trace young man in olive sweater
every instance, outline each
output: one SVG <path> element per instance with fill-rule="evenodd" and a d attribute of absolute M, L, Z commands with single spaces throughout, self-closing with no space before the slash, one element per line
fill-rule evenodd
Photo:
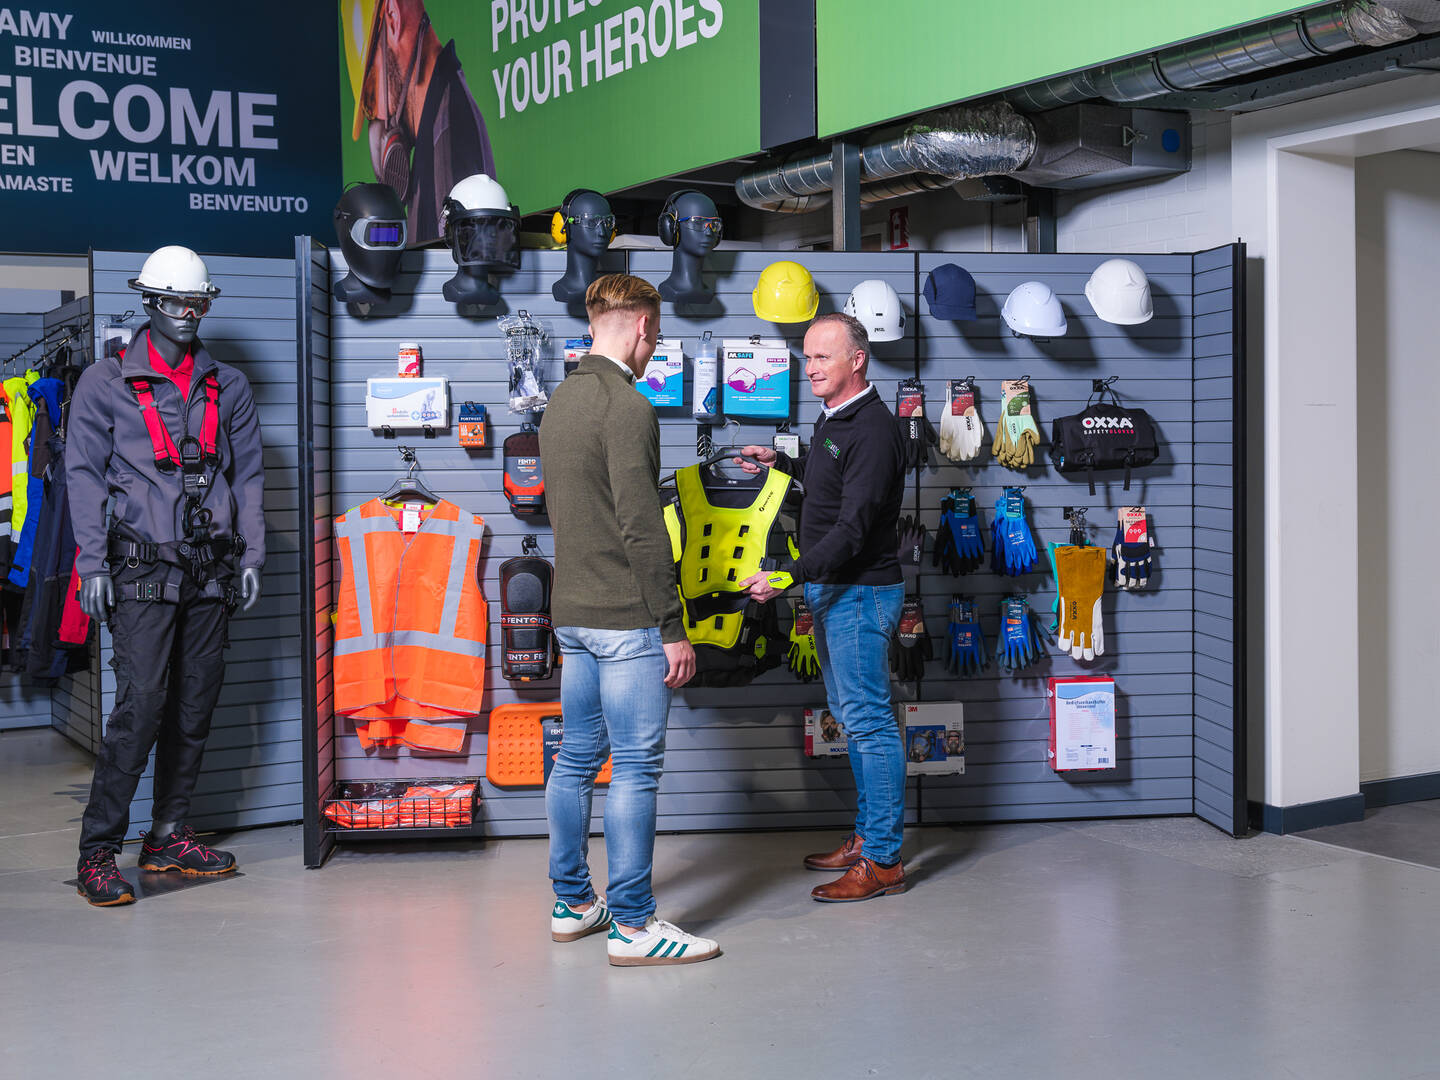
<path fill-rule="evenodd" d="M 659 426 L 652 406 L 633 386 L 652 356 L 659 334 L 660 297 L 653 285 L 627 274 L 597 277 L 585 294 L 593 349 L 553 393 L 538 436 L 545 470 L 547 507 L 555 535 L 556 571 L 550 612 L 563 653 L 561 696 L 565 732 L 545 793 L 550 835 L 550 874 L 557 899 L 552 912 L 552 938 L 568 942 L 605 929 L 610 963 L 619 967 L 698 962 L 719 955 L 717 942 L 691 935 L 658 918 L 651 884 L 658 784 L 662 769 L 670 694 L 693 676 L 696 662 L 685 629 L 659 493 Z M 593 784 L 608 752 L 614 758 L 604 822 L 609 869 L 608 903 L 593 891 L 587 860 Z"/>

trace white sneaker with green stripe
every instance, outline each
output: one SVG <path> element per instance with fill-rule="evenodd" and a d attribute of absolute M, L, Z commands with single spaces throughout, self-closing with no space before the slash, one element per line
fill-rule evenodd
<path fill-rule="evenodd" d="M 612 923 L 607 942 L 609 963 L 613 966 L 650 966 L 694 963 L 710 959 L 720 954 L 717 941 L 694 936 L 652 914 L 643 929 L 631 935 L 624 934 L 617 923 Z"/>
<path fill-rule="evenodd" d="M 557 899 L 552 910 L 552 940 L 559 942 L 574 941 L 594 933 L 609 929 L 611 921 L 611 914 L 603 897 L 597 896 L 591 907 L 583 912 L 574 910 L 565 902 Z"/>

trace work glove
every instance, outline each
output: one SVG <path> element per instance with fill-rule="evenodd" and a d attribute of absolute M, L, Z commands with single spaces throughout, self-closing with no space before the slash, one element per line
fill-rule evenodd
<path fill-rule="evenodd" d="M 1035 564 L 1037 552 L 1033 536 L 1025 519 L 1025 505 L 1022 489 L 1008 486 L 995 503 L 995 517 L 992 523 L 992 568 L 996 573 L 1008 576 L 1019 576 L 1030 572 Z"/>
<path fill-rule="evenodd" d="M 820 675 L 817 650 L 813 630 L 813 616 L 803 599 L 797 599 L 793 605 L 794 618 L 789 637 L 788 665 L 791 672 L 802 682 L 811 682 Z"/>
<path fill-rule="evenodd" d="M 1034 450 L 1040 441 L 1040 433 L 1033 416 L 1033 395 L 1028 383 L 1023 381 L 1003 382 L 1002 416 L 997 425 L 997 432 L 992 448 L 993 455 L 1006 467 L 1021 471 L 1034 464 Z"/>
<path fill-rule="evenodd" d="M 951 521 L 955 508 L 955 498 L 953 494 L 944 496 L 940 501 L 940 519 L 936 532 L 932 549 L 932 566 L 954 576 L 960 573 L 959 562 L 951 526 Z"/>
<path fill-rule="evenodd" d="M 946 667 L 950 673 L 962 676 L 975 676 L 986 666 L 988 659 L 982 630 L 972 601 L 955 594 L 951 599 L 946 638 Z"/>
<path fill-rule="evenodd" d="M 979 568 L 984 560 L 984 549 L 978 514 L 974 498 L 966 488 L 951 492 L 952 509 L 948 521 L 948 528 L 955 555 L 956 573 L 967 574 Z"/>
<path fill-rule="evenodd" d="M 924 408 L 924 387 L 918 380 L 907 378 L 898 385 L 896 397 L 896 421 L 903 445 L 906 471 L 916 470 L 928 464 L 930 447 L 938 443 L 938 437 L 926 418 Z"/>
<path fill-rule="evenodd" d="M 1147 586 L 1152 567 L 1152 546 L 1149 538 L 1144 507 L 1120 508 L 1112 549 L 1116 572 L 1115 582 L 1117 586 L 1129 590 L 1140 590 Z"/>
<path fill-rule="evenodd" d="M 923 610 L 918 596 L 910 596 L 905 599 L 895 637 L 892 641 L 890 652 L 892 674 L 897 682 L 912 682 L 924 676 L 924 661 L 933 659 L 932 646 L 924 623 Z"/>
<path fill-rule="evenodd" d="M 1035 627 L 1032 614 L 1024 597 L 1013 596 L 1002 599 L 1000 606 L 1000 628 L 996 656 L 1001 666 L 1011 673 L 1027 668 L 1039 655 L 1041 650 L 1039 635 Z"/>
<path fill-rule="evenodd" d="M 1104 651 L 1101 601 L 1106 571 L 1106 555 L 1102 548 L 1065 545 L 1055 551 L 1055 565 L 1060 606 L 1059 641 L 1061 648 L 1069 651 L 1073 659 L 1092 660 Z"/>
<path fill-rule="evenodd" d="M 972 461 L 978 456 L 986 432 L 976 406 L 976 397 L 972 382 L 968 379 L 949 383 L 948 401 L 941 420 L 939 445 L 941 452 L 954 462 Z"/>
<path fill-rule="evenodd" d="M 918 578 L 922 562 L 927 531 L 924 525 L 916 518 L 906 515 L 899 519 L 897 531 L 897 557 L 901 568 L 902 576 L 909 580 Z"/>

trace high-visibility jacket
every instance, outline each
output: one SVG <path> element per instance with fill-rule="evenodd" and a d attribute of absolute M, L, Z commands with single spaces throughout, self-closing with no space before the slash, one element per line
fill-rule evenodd
<path fill-rule="evenodd" d="M 11 451 L 9 470 L 11 482 L 12 508 L 10 527 L 12 542 L 17 543 L 22 531 L 28 508 L 29 474 L 29 439 L 36 407 L 29 394 L 29 388 L 38 376 L 34 371 L 5 380 L 4 385 L 10 419 Z"/>
<path fill-rule="evenodd" d="M 333 667 L 335 710 L 354 719 L 362 747 L 406 745 L 423 749 L 460 752 L 470 717 L 479 713 L 482 703 L 487 607 L 476 578 L 484 531 L 484 520 L 444 500 L 418 511 L 418 528 L 404 532 L 404 512 L 376 498 L 340 516 L 333 524 L 342 573 L 337 605 Z"/>
<path fill-rule="evenodd" d="M 0 380 L 0 577 L 8 576 L 12 547 L 10 531 L 13 509 L 13 478 L 11 468 L 13 425 L 8 386 L 5 381 Z"/>

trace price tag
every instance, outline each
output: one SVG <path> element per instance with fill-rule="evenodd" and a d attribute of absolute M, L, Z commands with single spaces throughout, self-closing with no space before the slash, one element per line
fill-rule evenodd
<path fill-rule="evenodd" d="M 421 523 L 421 512 L 423 503 L 408 503 L 403 507 L 401 528 L 405 534 L 412 534 L 418 531 Z"/>

